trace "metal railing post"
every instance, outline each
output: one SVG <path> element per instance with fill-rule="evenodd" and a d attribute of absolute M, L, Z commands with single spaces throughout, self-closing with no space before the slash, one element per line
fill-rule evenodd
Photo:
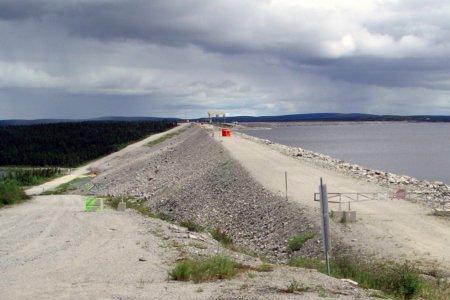
<path fill-rule="evenodd" d="M 328 202 L 327 189 L 326 185 L 323 184 L 322 178 L 320 178 L 320 184 L 319 188 L 320 192 L 320 197 L 322 221 L 322 231 L 324 247 L 325 257 L 326 261 L 327 275 L 331 275 L 330 263 L 329 258 L 330 245 L 329 232 L 329 219 Z"/>

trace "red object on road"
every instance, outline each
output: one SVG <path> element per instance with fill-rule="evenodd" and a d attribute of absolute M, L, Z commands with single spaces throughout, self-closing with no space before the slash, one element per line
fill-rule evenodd
<path fill-rule="evenodd" d="M 395 192 L 395 198 L 400 199 L 405 199 L 406 197 L 406 189 L 401 188 L 399 189 Z"/>
<path fill-rule="evenodd" d="M 231 130 L 227 128 L 223 128 L 221 129 L 222 137 L 231 137 Z"/>

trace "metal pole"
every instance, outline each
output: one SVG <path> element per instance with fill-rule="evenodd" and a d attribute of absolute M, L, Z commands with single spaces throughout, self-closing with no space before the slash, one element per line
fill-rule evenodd
<path fill-rule="evenodd" d="M 286 200 L 288 200 L 288 191 L 287 176 L 287 171 L 285 171 L 285 188 Z"/>
<path fill-rule="evenodd" d="M 324 249 L 326 261 L 327 273 L 329 275 L 331 275 L 330 263 L 329 258 L 330 245 L 329 234 L 329 216 L 328 207 L 327 188 L 325 184 L 324 185 L 321 177 L 320 179 L 320 187 L 319 185 L 320 193 L 321 204 L 322 226 L 322 230 Z"/>

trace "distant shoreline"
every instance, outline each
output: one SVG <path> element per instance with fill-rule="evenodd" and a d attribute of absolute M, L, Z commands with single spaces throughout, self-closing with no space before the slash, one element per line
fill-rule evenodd
<path fill-rule="evenodd" d="M 237 129 L 250 129 L 248 130 L 257 129 L 270 129 L 276 127 L 301 126 L 309 126 L 313 125 L 317 126 L 332 125 L 340 125 L 363 124 L 389 124 L 408 123 L 415 124 L 419 123 L 426 124 L 437 124 L 435 123 L 443 124 L 447 124 L 450 122 L 440 121 L 378 121 L 300 121 L 278 122 L 271 122 L 242 122 L 232 125 Z"/>

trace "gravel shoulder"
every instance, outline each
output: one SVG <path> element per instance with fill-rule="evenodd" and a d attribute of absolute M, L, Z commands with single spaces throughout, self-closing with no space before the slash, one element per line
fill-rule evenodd
<path fill-rule="evenodd" d="M 335 229 L 340 232 L 340 237 L 346 244 L 364 252 L 388 258 L 416 260 L 424 266 L 441 268 L 449 270 L 450 264 L 450 253 L 446 250 L 450 248 L 450 220 L 437 217 L 431 215 L 432 210 L 427 206 L 402 200 L 389 200 L 352 203 L 352 209 L 357 211 L 358 222 L 350 225 L 334 224 Z M 230 138 L 218 138 L 230 155 L 242 164 L 255 180 L 272 192 L 280 195 L 284 195 L 284 171 L 288 172 L 289 200 L 298 203 L 312 211 L 318 210 L 318 203 L 313 201 L 313 194 L 318 191 L 319 180 L 322 176 L 328 187 L 328 192 L 386 192 L 387 188 L 380 185 L 352 177 L 311 163 L 302 159 L 286 155 L 266 145 L 240 136 L 236 134 Z"/>

